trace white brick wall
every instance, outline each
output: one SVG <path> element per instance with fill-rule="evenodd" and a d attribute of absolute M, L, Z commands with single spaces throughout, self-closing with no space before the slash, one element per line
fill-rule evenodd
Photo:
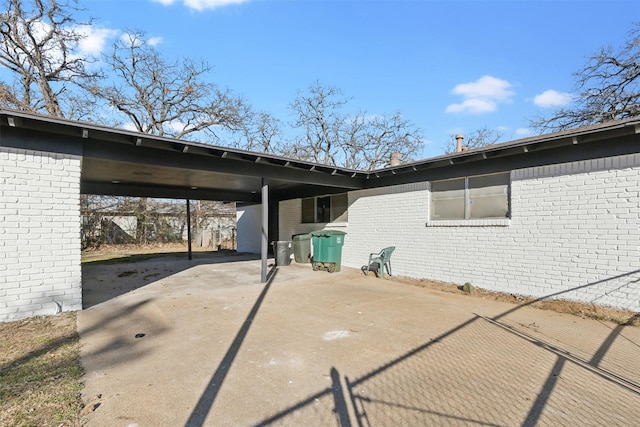
<path fill-rule="evenodd" d="M 537 297 L 556 297 L 608 305 L 640 311 L 640 154 L 512 171 L 512 219 L 506 220 L 429 223 L 429 184 L 423 183 L 349 193 L 349 219 L 342 260 L 343 265 L 359 268 L 366 263 L 369 253 L 391 245 L 397 246 L 392 258 L 393 273 L 397 275 L 432 279 L 461 284 L 468 281 L 482 288 Z M 292 200 L 280 205 L 280 226 L 285 235 L 308 231 L 309 226 L 299 224 L 300 200 Z"/>
<path fill-rule="evenodd" d="M 291 240 L 293 235 L 303 233 L 307 233 L 325 228 L 326 224 L 317 224 L 301 223 L 302 212 L 301 211 L 301 200 L 299 199 L 282 201 L 279 204 L 278 235 L 278 240 Z"/>
<path fill-rule="evenodd" d="M 78 310 L 82 308 L 82 289 L 81 285 L 79 192 L 81 165 L 81 157 L 74 156 L 0 147 L 0 321 L 16 320 L 36 315 L 54 314 L 59 311 Z"/>
<path fill-rule="evenodd" d="M 261 254 L 262 213 L 262 204 L 242 207 L 237 208 L 236 218 L 237 224 L 237 252 L 244 253 L 248 253 Z"/>

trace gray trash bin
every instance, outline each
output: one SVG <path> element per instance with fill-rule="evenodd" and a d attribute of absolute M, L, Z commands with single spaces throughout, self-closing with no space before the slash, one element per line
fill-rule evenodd
<path fill-rule="evenodd" d="M 297 234 L 292 236 L 293 251 L 294 255 L 294 259 L 296 263 L 309 263 L 311 256 L 311 236 L 307 233 L 302 234 Z"/>
<path fill-rule="evenodd" d="M 291 259 L 290 257 L 292 252 L 291 251 L 292 244 L 291 241 L 274 241 L 275 256 L 276 266 L 286 266 L 290 265 Z"/>

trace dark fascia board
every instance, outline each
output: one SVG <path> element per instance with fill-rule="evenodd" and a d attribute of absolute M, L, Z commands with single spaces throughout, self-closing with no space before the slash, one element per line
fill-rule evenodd
<path fill-rule="evenodd" d="M 223 201 L 234 201 L 250 203 L 260 203 L 261 195 L 256 193 L 232 191 L 200 189 L 191 189 L 179 187 L 147 185 L 132 185 L 125 183 L 115 183 L 93 182 L 82 181 L 80 191 L 83 194 L 93 194 L 117 196 L 146 197 L 155 198 L 178 199 L 206 200 Z"/>
<path fill-rule="evenodd" d="M 291 188 L 287 188 L 277 189 L 270 191 L 271 196 L 276 200 L 289 200 L 294 199 L 328 195 L 344 193 L 347 190 L 334 187 L 310 186 L 296 186 Z"/>
<path fill-rule="evenodd" d="M 371 172 L 368 177 L 369 181 L 375 178 L 382 178 L 397 175 L 467 164 L 494 159 L 502 159 L 507 162 L 509 157 L 519 156 L 524 153 L 536 152 L 555 149 L 560 147 L 577 145 L 633 135 L 640 133 L 640 118 L 630 119 L 583 127 L 561 132 L 527 138 L 505 143 L 491 145 L 481 148 L 434 157 L 428 159 L 406 163 L 397 166 L 380 169 Z M 371 187 L 373 183 L 369 182 L 367 186 Z"/>
<path fill-rule="evenodd" d="M 542 166 L 638 153 L 640 152 L 640 134 L 624 132 L 605 140 L 593 139 L 586 139 L 576 144 L 562 144 L 556 143 L 547 145 L 542 149 L 531 148 L 525 151 L 520 147 L 512 147 L 508 155 L 504 154 L 500 156 L 474 157 L 466 156 L 465 160 L 452 163 L 431 163 L 427 167 L 416 170 L 410 173 L 382 175 L 377 179 L 368 180 L 367 188 L 374 188 L 395 185 L 454 178 L 458 177 L 503 172 L 525 168 Z"/>
<path fill-rule="evenodd" d="M 294 171 L 306 171 L 338 177 L 348 177 L 353 182 L 366 177 L 367 172 L 302 161 L 269 154 L 253 152 L 244 150 L 152 135 L 95 124 L 70 120 L 32 113 L 0 109 L 0 127 L 6 126 L 61 135 L 89 141 L 100 141 L 158 149 L 178 153 L 186 153 L 239 161 L 259 165 L 266 165 Z M 357 184 L 352 187 L 357 189 Z"/>
<path fill-rule="evenodd" d="M 242 173 L 253 173 L 257 175 L 272 174 L 272 177 L 299 182 L 342 187 L 346 189 L 368 188 L 392 181 L 414 182 L 414 177 L 408 177 L 420 172 L 438 170 L 500 159 L 506 162 L 527 153 L 546 151 L 550 152 L 555 149 L 631 135 L 640 133 L 640 119 L 636 118 L 600 124 L 488 146 L 483 148 L 445 155 L 371 171 L 361 171 L 311 163 L 273 155 L 162 137 L 99 125 L 51 117 L 39 114 L 0 109 L 0 127 L 7 126 L 68 136 L 76 148 L 78 141 L 101 141 L 124 144 L 130 147 L 144 147 L 176 153 L 194 155 L 182 165 L 190 168 L 191 161 L 200 158 L 230 159 L 230 162 L 216 162 L 218 167 L 227 167 L 237 171 L 237 166 L 242 164 Z M 85 155 L 90 154 L 91 150 L 107 152 L 109 147 L 89 147 L 85 144 Z M 379 178 L 389 178 L 377 183 Z M 399 179 L 398 175 L 405 175 L 404 179 Z"/>

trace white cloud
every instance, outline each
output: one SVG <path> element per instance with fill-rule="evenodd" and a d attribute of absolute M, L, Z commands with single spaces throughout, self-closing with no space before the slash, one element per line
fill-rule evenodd
<path fill-rule="evenodd" d="M 99 56 L 104 49 L 105 45 L 108 40 L 117 36 L 118 31 L 104 28 L 96 28 L 86 25 L 78 27 L 78 32 L 84 35 L 84 38 L 80 41 L 78 46 L 80 54 L 84 56 Z"/>
<path fill-rule="evenodd" d="M 184 4 L 188 7 L 200 11 L 207 9 L 214 9 L 216 8 L 234 4 L 240 4 L 245 2 L 248 0 L 184 0 Z"/>
<path fill-rule="evenodd" d="M 486 75 L 474 82 L 462 83 L 455 86 L 452 93 L 463 96 L 463 102 L 449 105 L 446 109 L 446 113 L 458 113 L 467 112 L 473 114 L 480 114 L 492 112 L 497 110 L 498 104 L 511 102 L 512 98 L 515 94 L 512 88 L 512 84 L 505 80 L 491 76 Z"/>
<path fill-rule="evenodd" d="M 138 130 L 134 124 L 132 123 L 127 122 L 127 123 L 122 124 L 121 127 L 123 129 L 131 131 L 135 131 L 137 132 Z"/>
<path fill-rule="evenodd" d="M 474 82 L 458 84 L 454 89 L 452 93 L 461 95 L 467 98 L 486 98 L 500 100 L 507 100 L 515 93 L 510 89 L 512 85 L 505 80 L 490 76 L 484 76 Z"/>
<path fill-rule="evenodd" d="M 165 132 L 170 132 L 176 134 L 184 130 L 185 124 L 181 122 L 168 122 L 163 124 L 164 128 L 165 128 Z M 121 125 L 121 128 L 126 130 L 139 132 L 134 124 L 128 122 Z"/>
<path fill-rule="evenodd" d="M 150 39 L 149 37 L 148 44 L 151 46 L 158 46 L 161 42 L 162 44 L 163 38 L 161 37 L 151 37 Z"/>
<path fill-rule="evenodd" d="M 87 25 L 79 25 L 69 29 L 82 36 L 76 46 L 70 46 L 73 50 L 70 57 L 85 59 L 89 60 L 93 58 L 98 58 L 102 52 L 108 39 L 116 36 L 118 31 L 102 28 L 97 28 Z M 36 43 L 44 43 L 51 28 L 47 23 L 41 21 L 33 22 L 33 36 Z M 47 54 L 52 62 L 59 63 L 64 60 L 64 55 L 56 43 L 49 40 L 45 49 L 48 50 Z M 30 44 L 30 39 L 25 42 Z M 91 66 L 89 61 L 86 66 Z"/>
<path fill-rule="evenodd" d="M 181 132 L 187 127 L 185 123 L 178 121 L 175 121 L 164 124 L 164 126 L 171 132 L 177 134 Z"/>
<path fill-rule="evenodd" d="M 546 90 L 546 91 L 534 97 L 533 102 L 535 105 L 543 108 L 562 107 L 568 104 L 572 101 L 572 95 L 568 93 L 564 93 L 553 90 Z"/>
<path fill-rule="evenodd" d="M 472 114 L 481 114 L 495 111 L 497 108 L 497 104 L 494 100 L 475 98 L 473 99 L 468 99 L 461 103 L 457 104 L 452 104 L 448 106 L 445 111 L 448 113 L 457 113 L 468 112 Z"/>
<path fill-rule="evenodd" d="M 188 8 L 199 11 L 210 10 L 234 4 L 240 4 L 250 0 L 181 0 L 183 4 Z M 168 6 L 173 4 L 180 0 L 152 0 L 163 5 Z"/>
<path fill-rule="evenodd" d="M 527 136 L 531 135 L 531 129 L 527 128 L 518 128 L 515 130 L 515 134 L 518 136 Z"/>

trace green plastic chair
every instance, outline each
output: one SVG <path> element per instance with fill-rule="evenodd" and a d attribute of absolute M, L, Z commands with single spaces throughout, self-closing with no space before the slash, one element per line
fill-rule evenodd
<path fill-rule="evenodd" d="M 379 252 L 370 254 L 368 264 L 362 268 L 365 275 L 368 275 L 369 271 L 374 271 L 377 277 L 384 278 L 384 270 L 386 266 L 387 271 L 390 276 L 392 275 L 391 270 L 391 266 L 390 262 L 392 253 L 395 249 L 395 246 L 391 246 L 383 249 Z M 376 272 L 374 265 L 379 266 Z"/>

